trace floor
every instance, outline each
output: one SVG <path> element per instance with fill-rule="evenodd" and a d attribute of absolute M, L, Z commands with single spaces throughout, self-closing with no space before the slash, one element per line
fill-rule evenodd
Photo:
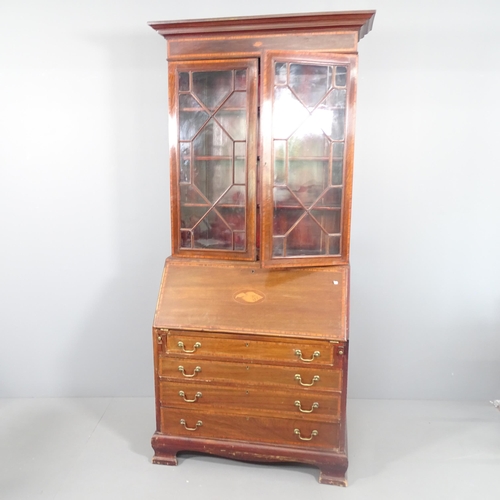
<path fill-rule="evenodd" d="M 154 429 L 154 403 L 152 398 L 95 398 L 85 399 L 0 399 L 0 499 L 8 500 L 44 498 L 61 500 L 92 499 L 204 499 L 302 499 L 425 500 L 500 499 L 500 412 L 487 402 L 458 402 L 350 400 L 348 410 L 349 432 L 349 486 L 345 488 L 318 484 L 318 470 L 310 466 L 249 464 L 219 458 L 192 454 L 182 454 L 177 467 L 154 465 L 150 463 L 152 452 L 149 442 Z"/>

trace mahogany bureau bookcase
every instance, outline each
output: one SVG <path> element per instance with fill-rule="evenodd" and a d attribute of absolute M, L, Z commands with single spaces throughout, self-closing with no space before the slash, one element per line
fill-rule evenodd
<path fill-rule="evenodd" d="M 349 297 L 349 249 L 358 41 L 370 31 L 375 13 L 371 11 L 157 22 L 149 24 L 167 40 L 171 200 L 172 256 L 166 260 L 153 326 L 157 428 L 152 440 L 154 463 L 176 465 L 179 451 L 195 451 L 248 461 L 309 463 L 319 467 L 321 483 L 347 485 L 346 409 Z"/>

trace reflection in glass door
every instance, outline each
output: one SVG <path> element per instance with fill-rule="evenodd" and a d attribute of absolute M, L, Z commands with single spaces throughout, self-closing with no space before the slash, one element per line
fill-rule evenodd
<path fill-rule="evenodd" d="M 343 192 L 345 155 L 348 66 L 342 64 L 279 62 L 274 63 L 274 71 L 272 171 L 273 220 L 272 231 L 272 258 L 311 256 L 337 256 L 341 254 Z"/>

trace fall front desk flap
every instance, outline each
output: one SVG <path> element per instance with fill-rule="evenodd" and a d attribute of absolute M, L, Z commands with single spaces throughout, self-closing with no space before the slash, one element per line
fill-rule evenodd
<path fill-rule="evenodd" d="M 155 328 L 182 329 L 215 332 L 250 333 L 336 340 L 347 340 L 348 266 L 322 268 L 307 268 L 283 270 L 270 270 L 253 267 L 226 264 L 218 266 L 179 260 L 167 259 L 164 270 L 154 322 Z"/>

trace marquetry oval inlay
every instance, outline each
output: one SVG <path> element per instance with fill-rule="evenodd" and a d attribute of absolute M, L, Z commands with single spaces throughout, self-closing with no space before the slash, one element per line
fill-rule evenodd
<path fill-rule="evenodd" d="M 244 304 L 255 304 L 265 299 L 264 294 L 258 291 L 254 290 L 242 290 L 234 295 L 234 299 L 238 302 Z"/>

